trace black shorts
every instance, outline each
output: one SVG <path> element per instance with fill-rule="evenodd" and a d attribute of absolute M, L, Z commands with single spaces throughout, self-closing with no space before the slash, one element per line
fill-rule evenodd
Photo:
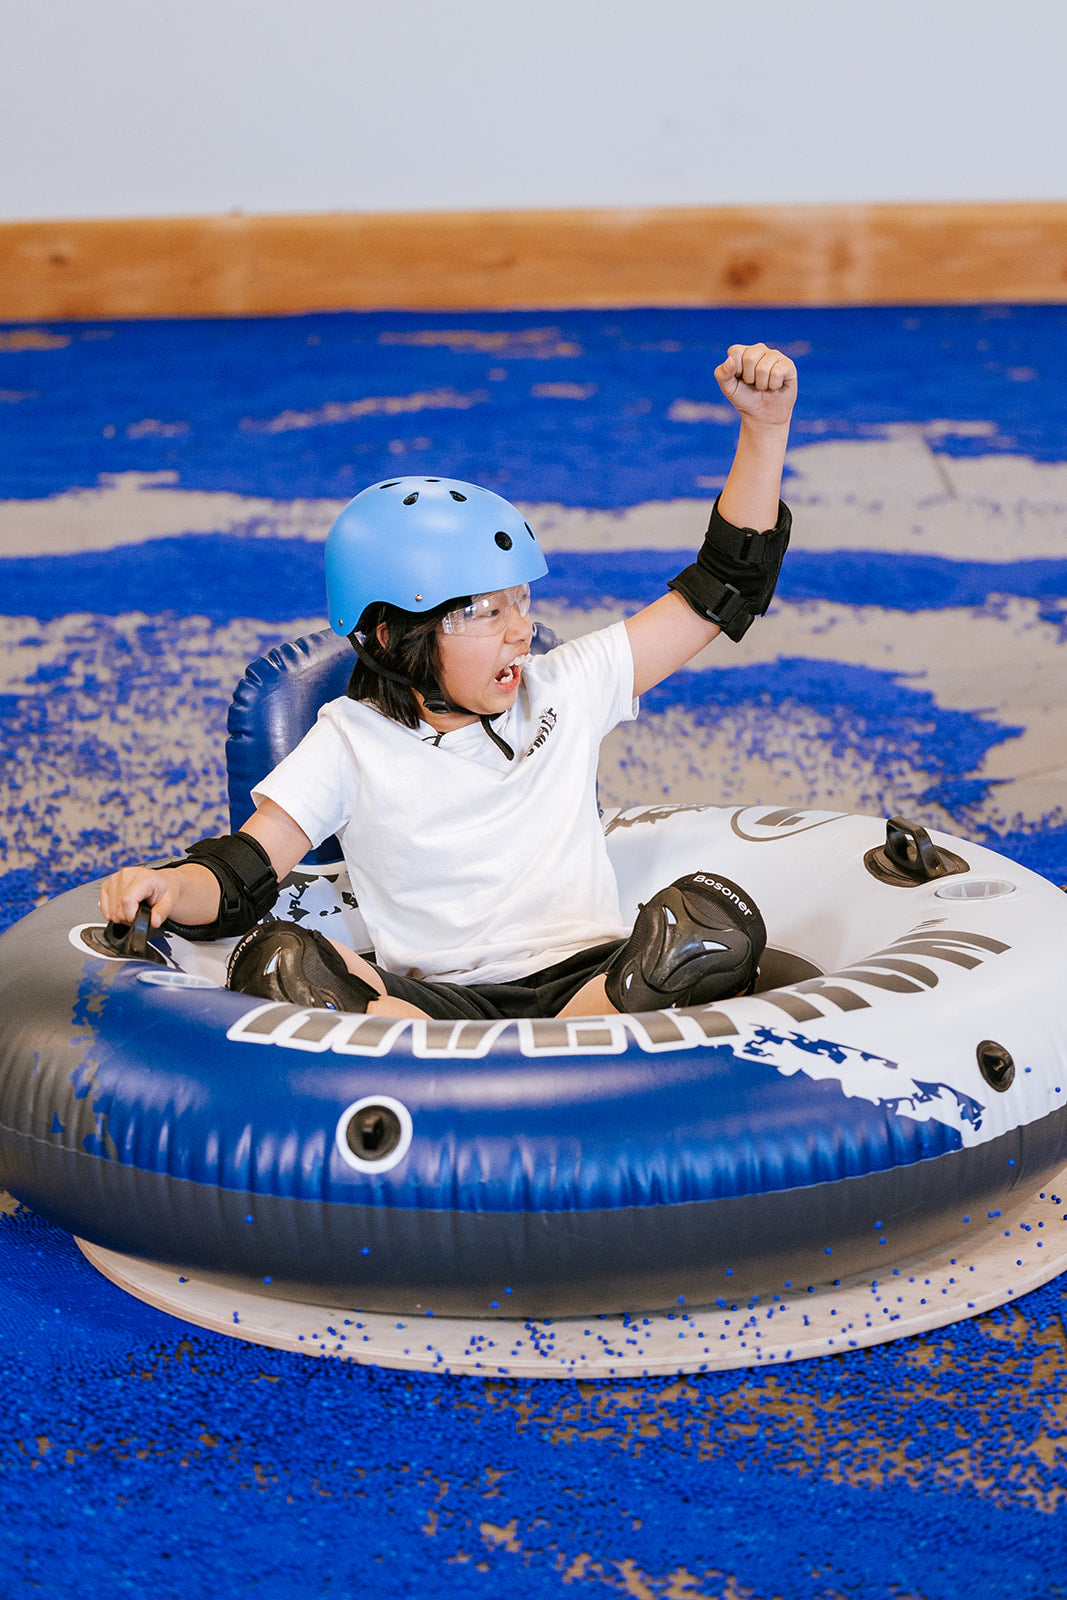
<path fill-rule="evenodd" d="M 624 940 L 614 940 L 580 951 L 563 961 L 519 979 L 501 983 L 459 984 L 403 978 L 376 966 L 388 994 L 417 1006 L 433 1020 L 487 1020 L 556 1016 L 589 980 L 605 972 Z"/>

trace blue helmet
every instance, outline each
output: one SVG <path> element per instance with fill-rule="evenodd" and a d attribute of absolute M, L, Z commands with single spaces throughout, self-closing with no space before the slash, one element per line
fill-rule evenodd
<path fill-rule="evenodd" d="M 382 600 L 409 612 L 424 613 L 448 600 L 530 583 L 547 573 L 547 564 L 534 534 L 517 509 L 499 495 L 470 483 L 446 478 L 407 477 L 390 479 L 361 491 L 340 513 L 327 536 L 325 556 L 329 620 L 334 632 L 345 637 L 358 628 L 366 606 Z"/>

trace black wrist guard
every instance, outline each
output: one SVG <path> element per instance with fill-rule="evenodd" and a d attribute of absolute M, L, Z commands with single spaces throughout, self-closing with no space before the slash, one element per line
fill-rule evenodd
<path fill-rule="evenodd" d="M 730 639 L 738 642 L 756 617 L 764 615 L 774 594 L 782 561 L 790 539 L 791 513 L 781 500 L 776 528 L 762 533 L 750 528 L 737 528 L 720 517 L 717 498 L 713 507 L 706 535 L 696 561 L 668 582 L 668 588 L 677 591 L 696 613 L 717 624 Z"/>
<path fill-rule="evenodd" d="M 200 840 L 187 848 L 186 855 L 212 872 L 220 886 L 219 912 L 214 922 L 200 925 L 182 925 L 168 918 L 163 930 L 193 941 L 206 941 L 235 936 L 247 932 L 274 906 L 279 890 L 278 878 L 266 852 L 258 842 L 249 835 L 241 833 Z M 185 862 L 168 862 L 163 869 L 176 868 Z"/>

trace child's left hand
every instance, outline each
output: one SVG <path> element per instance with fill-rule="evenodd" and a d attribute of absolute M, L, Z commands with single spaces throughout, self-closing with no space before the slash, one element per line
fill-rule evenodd
<path fill-rule="evenodd" d="M 732 345 L 724 361 L 715 371 L 715 378 L 723 394 L 743 417 L 765 425 L 788 426 L 797 392 L 797 372 L 793 361 L 781 352 L 760 343 L 748 346 Z"/>

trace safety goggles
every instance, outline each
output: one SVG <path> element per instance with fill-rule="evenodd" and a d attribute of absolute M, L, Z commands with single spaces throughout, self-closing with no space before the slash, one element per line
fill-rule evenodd
<path fill-rule="evenodd" d="M 503 634 L 509 625 L 514 610 L 520 618 L 525 618 L 530 610 L 530 589 L 527 583 L 515 587 L 472 596 L 467 603 L 446 613 L 440 624 L 442 632 L 455 635 L 494 636 Z"/>

